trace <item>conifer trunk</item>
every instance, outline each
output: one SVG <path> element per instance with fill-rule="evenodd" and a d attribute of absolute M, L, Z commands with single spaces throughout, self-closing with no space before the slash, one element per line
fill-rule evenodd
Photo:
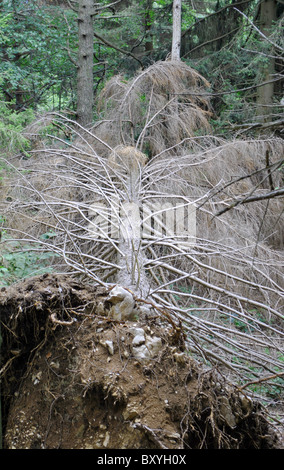
<path fill-rule="evenodd" d="M 93 0 L 80 0 L 79 4 L 78 21 L 78 33 L 79 37 L 78 58 L 77 89 L 77 121 L 84 127 L 86 127 L 92 123 L 93 117 L 93 102 L 94 98 L 93 85 L 93 44 L 94 40 L 93 19 Z"/>
<path fill-rule="evenodd" d="M 176 61 L 180 60 L 181 35 L 181 0 L 174 0 L 173 5 L 173 22 L 172 43 L 171 60 Z"/>
<path fill-rule="evenodd" d="M 121 215 L 122 223 L 120 229 L 121 234 L 118 247 L 118 263 L 121 269 L 118 274 L 117 279 L 118 284 L 128 287 L 142 298 L 146 298 L 150 290 L 150 285 L 145 270 L 144 265 L 147 260 L 142 250 L 142 241 L 141 220 L 139 202 L 139 187 L 140 169 L 138 164 L 131 164 L 129 168 L 125 186 L 127 196 L 126 200 L 122 205 L 122 211 Z M 134 162 L 135 155 L 132 157 Z"/>
<path fill-rule="evenodd" d="M 270 105 L 273 103 L 274 87 L 274 83 L 272 82 L 258 88 L 257 91 L 257 99 L 256 99 L 258 110 L 257 108 L 257 113 L 261 121 L 265 122 L 270 120 L 271 109 Z M 276 0 L 264 0 L 260 5 L 260 11 L 259 28 L 267 37 L 271 34 L 273 26 L 276 20 Z M 272 57 L 269 57 L 263 67 L 262 74 L 263 74 L 262 79 L 265 83 L 273 80 L 273 76 L 275 73 L 275 59 Z M 274 55 L 273 45 L 268 53 L 272 56 Z"/>

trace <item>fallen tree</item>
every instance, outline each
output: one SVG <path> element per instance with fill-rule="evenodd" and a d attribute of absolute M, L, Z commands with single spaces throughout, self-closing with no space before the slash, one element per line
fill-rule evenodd
<path fill-rule="evenodd" d="M 194 392 L 185 400 L 175 419 L 173 410 L 169 420 L 156 402 L 164 421 L 156 427 L 149 417 L 142 420 L 143 410 L 133 412 L 130 432 L 136 426 L 144 446 L 225 447 L 262 447 L 275 445 L 265 438 L 258 439 L 269 429 L 256 411 L 258 406 L 244 393 L 254 385 L 261 392 L 263 386 L 279 399 L 282 389 L 283 331 L 282 327 L 283 277 L 281 271 L 283 256 L 281 233 L 282 210 L 278 197 L 268 209 L 265 201 L 258 201 L 251 212 L 251 204 L 240 204 L 217 219 L 216 212 L 228 207 L 238 195 L 249 196 L 273 183 L 277 187 L 281 178 L 279 163 L 283 146 L 282 139 L 269 139 L 228 142 L 210 135 L 195 136 L 197 129 L 210 130 L 207 118 L 211 108 L 199 90 L 209 85 L 200 75 L 182 63 L 165 62 L 152 65 L 127 83 L 119 76 L 107 84 L 100 97 L 101 120 L 88 130 L 62 116 L 53 115 L 55 122 L 71 139 L 68 143 L 59 136 L 54 139 L 52 148 L 43 147 L 36 150 L 31 158 L 15 164 L 5 162 L 15 176 L 13 187 L 7 189 L 3 212 L 5 219 L 5 245 L 17 242 L 25 245 L 25 249 L 48 253 L 51 267 L 58 273 L 68 273 L 71 282 L 84 282 L 84 288 L 73 285 L 66 298 L 61 283 L 56 286 L 62 303 L 54 307 L 51 297 L 43 304 L 41 295 L 33 297 L 37 289 L 31 281 L 22 301 L 16 296 L 15 308 L 6 307 L 4 327 L 8 352 L 1 371 L 7 379 L 6 446 L 69 446 L 64 433 L 56 434 L 56 442 L 43 437 L 43 423 L 35 426 L 40 436 L 38 443 L 19 441 L 22 423 L 12 428 L 20 401 L 13 412 L 11 397 L 19 389 L 10 389 L 15 364 L 31 363 L 41 370 L 41 362 L 49 359 L 48 343 L 53 357 L 62 356 L 68 375 L 57 365 L 47 369 L 53 377 L 73 381 L 68 389 L 73 397 L 75 385 L 88 394 L 88 376 L 78 376 L 93 361 L 88 354 L 94 354 L 94 364 L 100 364 L 99 371 L 91 370 L 89 376 L 95 391 L 94 399 L 99 409 L 111 395 L 109 388 L 117 374 L 126 378 L 123 372 L 137 365 L 141 375 L 135 381 L 152 396 L 154 391 L 142 375 L 151 367 L 149 382 L 164 375 L 171 361 L 176 384 L 183 390 L 190 370 L 196 370 Z M 51 387 L 47 409 L 41 414 L 50 421 L 55 406 L 57 418 L 66 414 L 62 407 L 68 396 L 60 389 Z M 81 422 L 78 440 L 72 440 L 72 446 L 112 446 L 118 444 L 105 432 L 103 442 L 82 440 L 92 425 Z M 101 301 L 93 305 L 93 299 L 73 305 L 74 291 L 99 289 L 103 292 Z M 39 333 L 25 357 L 11 341 L 14 337 L 19 343 L 28 335 L 22 325 Z M 46 386 L 47 376 L 42 382 L 32 367 L 20 383 Z M 110 408 L 121 401 L 117 421 L 121 419 L 128 399 L 112 398 Z M 95 338 L 94 345 L 86 354 L 83 338 L 90 331 Z M 112 379 L 101 377 L 98 384 L 92 379 L 105 371 L 106 366 Z M 177 439 L 165 437 L 168 422 Z M 187 410 L 195 407 L 196 429 Z M 128 338 L 127 348 L 122 347 L 120 336 Z M 9 304 L 10 293 L 6 292 L 3 306 Z M 38 324 L 37 311 L 47 323 Z M 110 426 L 107 410 L 103 407 L 103 415 Z M 248 409 L 241 404 L 244 397 L 249 401 Z M 115 385 L 114 393 L 119 396 L 120 388 Z M 140 393 L 129 390 L 127 397 Z M 268 151 L 271 165 L 265 164 Z M 58 282 L 47 276 L 47 283 Z M 127 445 L 139 445 L 130 439 Z M 33 312 L 32 321 L 27 316 L 28 312 Z M 140 365 L 150 359 L 150 366 Z M 45 285 L 46 294 L 53 289 Z M 74 406 L 70 395 L 69 409 Z M 76 348 L 83 349 L 77 357 Z M 164 357 L 169 359 L 160 367 Z M 79 405 L 85 409 L 85 400 Z"/>

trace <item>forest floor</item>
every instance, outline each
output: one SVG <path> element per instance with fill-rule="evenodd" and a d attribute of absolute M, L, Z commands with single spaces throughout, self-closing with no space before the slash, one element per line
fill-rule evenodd
<path fill-rule="evenodd" d="M 44 449 L 131 449 L 272 448 L 280 448 L 281 444 L 261 405 L 236 387 L 229 385 L 224 377 L 214 369 L 206 369 L 187 354 L 184 345 L 182 331 L 158 311 L 135 321 L 114 321 L 102 312 L 102 304 L 107 309 L 108 292 L 102 288 L 86 286 L 67 276 L 47 274 L 23 281 L 17 285 L 2 289 L 0 293 L 0 303 L 2 326 L 2 399 L 4 419 L 4 448 L 9 449 L 39 448 Z M 134 353 L 134 340 L 142 336 L 149 338 L 159 338 L 160 347 L 151 358 L 142 359 Z"/>

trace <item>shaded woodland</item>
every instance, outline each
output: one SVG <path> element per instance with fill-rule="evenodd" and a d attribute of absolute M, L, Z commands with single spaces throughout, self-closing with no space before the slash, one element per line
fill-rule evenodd
<path fill-rule="evenodd" d="M 0 267 L 2 439 L 4 448 L 180 449 L 205 448 L 279 448 L 283 446 L 283 301 L 284 287 L 283 264 L 283 167 L 283 3 L 275 0 L 234 2 L 126 0 L 96 3 L 90 0 L 27 3 L 2 0 L 0 14 L 0 89 L 2 117 L 0 123 L 0 218 L 1 226 Z"/>

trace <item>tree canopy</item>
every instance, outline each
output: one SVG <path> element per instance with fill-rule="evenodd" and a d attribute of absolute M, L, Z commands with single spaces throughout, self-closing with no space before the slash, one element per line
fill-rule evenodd
<path fill-rule="evenodd" d="M 274 0 L 264 2 L 271 15 L 265 15 L 263 4 L 256 1 L 224 2 L 209 0 L 194 5 L 187 1 L 182 1 L 182 19 L 181 58 L 200 72 L 211 84 L 213 105 L 217 122 L 222 122 L 227 131 L 238 126 L 248 126 L 252 124 L 263 124 L 262 113 L 266 122 L 274 121 L 277 128 L 283 110 L 281 106 L 283 77 L 283 39 L 281 32 L 283 25 L 283 4 Z M 75 112 L 77 100 L 77 75 L 81 58 L 84 54 L 80 50 L 80 36 L 78 29 L 82 23 L 79 10 L 83 0 L 76 2 L 40 2 L 32 0 L 27 3 L 19 0 L 2 0 L 0 13 L 1 35 L 1 55 L 0 84 L 4 101 L 9 102 L 18 112 L 28 108 L 39 110 L 54 110 L 69 109 Z M 99 6 L 90 2 L 90 14 L 93 31 L 91 41 L 93 45 L 92 69 L 94 94 L 98 93 L 104 80 L 119 72 L 130 77 L 140 68 L 167 57 L 171 50 L 172 28 L 172 2 L 168 0 L 158 0 L 128 1 L 123 0 L 112 2 L 102 1 Z M 269 102 L 263 105 L 260 100 L 267 99 L 268 88 L 270 89 Z M 82 89 L 79 85 L 79 100 Z M 96 112 L 93 105 L 94 118 Z"/>

